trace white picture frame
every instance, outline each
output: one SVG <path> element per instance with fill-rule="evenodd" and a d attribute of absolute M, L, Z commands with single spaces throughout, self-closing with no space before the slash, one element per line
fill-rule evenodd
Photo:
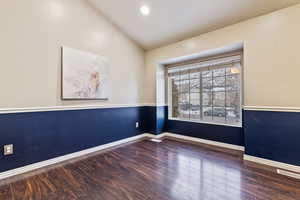
<path fill-rule="evenodd" d="M 109 82 L 108 77 L 109 74 L 108 69 L 108 60 L 105 56 L 100 56 L 96 54 L 78 50 L 69 47 L 63 46 L 62 49 L 62 100 L 109 100 Z"/>

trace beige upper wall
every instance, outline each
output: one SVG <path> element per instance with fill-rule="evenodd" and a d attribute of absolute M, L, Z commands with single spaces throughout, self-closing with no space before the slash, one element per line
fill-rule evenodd
<path fill-rule="evenodd" d="M 300 107 L 300 53 L 299 49 L 300 45 L 300 28 L 299 24 L 300 18 L 300 5 L 296 5 L 261 17 L 256 18 L 234 25 L 187 40 L 164 47 L 147 52 L 146 55 L 145 85 L 144 102 L 154 103 L 156 98 L 155 91 L 156 64 L 163 60 L 188 55 L 210 49 L 222 47 L 240 42 L 244 42 L 244 104 L 247 106 L 271 106 L 294 107 Z"/>
<path fill-rule="evenodd" d="M 300 5 L 295 6 L 209 33 L 161 48 L 146 52 L 146 65 L 144 69 L 144 51 L 110 23 L 84 0 L 11 0 L 2 2 L 0 9 L 0 75 L 0 108 L 30 107 L 83 104 L 118 104 L 155 103 L 155 89 L 156 65 L 159 61 L 200 52 L 205 50 L 218 48 L 240 42 L 244 42 L 245 58 L 245 99 L 245 106 L 281 106 L 300 107 L 300 86 L 299 82 L 300 62 L 299 56 L 300 37 L 300 29 L 298 25 L 300 17 Z M 60 78 L 60 47 L 63 45 L 107 56 L 110 60 L 111 96 L 110 100 L 106 102 L 97 101 L 71 102 L 64 102 L 60 100 Z"/>
<path fill-rule="evenodd" d="M 144 67 L 144 51 L 129 39 L 114 26 L 109 22 L 84 0 L 10 0 L 1 2 L 0 11 L 0 72 L 1 76 L 0 81 L 0 108 L 31 107 L 83 104 L 95 105 L 104 104 L 132 104 L 141 103 L 142 98 Z M 110 61 L 111 99 L 107 102 L 95 101 L 69 102 L 64 102 L 60 100 L 61 89 L 60 62 L 60 47 L 63 45 L 107 56 Z"/>

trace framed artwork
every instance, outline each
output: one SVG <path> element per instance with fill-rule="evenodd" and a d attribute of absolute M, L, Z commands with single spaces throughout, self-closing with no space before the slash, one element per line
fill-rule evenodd
<path fill-rule="evenodd" d="M 106 57 L 91 53 L 78 50 L 63 46 L 62 49 L 62 100 L 108 100 L 109 85 L 108 74 L 108 61 Z"/>

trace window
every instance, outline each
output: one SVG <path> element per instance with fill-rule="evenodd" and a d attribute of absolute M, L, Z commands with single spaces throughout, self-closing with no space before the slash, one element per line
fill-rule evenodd
<path fill-rule="evenodd" d="M 173 65 L 168 66 L 168 92 L 170 112 L 170 118 L 174 119 L 212 123 L 233 125 L 237 126 L 241 126 L 241 55 L 235 55 L 221 58 L 195 62 L 192 64 Z"/>

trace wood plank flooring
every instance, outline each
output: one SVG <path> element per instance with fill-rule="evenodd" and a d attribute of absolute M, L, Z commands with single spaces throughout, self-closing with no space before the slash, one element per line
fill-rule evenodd
<path fill-rule="evenodd" d="M 300 181 L 275 174 L 255 164 L 248 165 L 243 162 L 242 156 L 237 154 L 203 145 L 195 145 L 177 141 L 166 139 L 161 144 L 148 141 L 140 141 L 78 159 L 23 175 L 0 182 L 0 200 L 7 200 L 76 200 L 174 200 L 300 200 Z"/>

